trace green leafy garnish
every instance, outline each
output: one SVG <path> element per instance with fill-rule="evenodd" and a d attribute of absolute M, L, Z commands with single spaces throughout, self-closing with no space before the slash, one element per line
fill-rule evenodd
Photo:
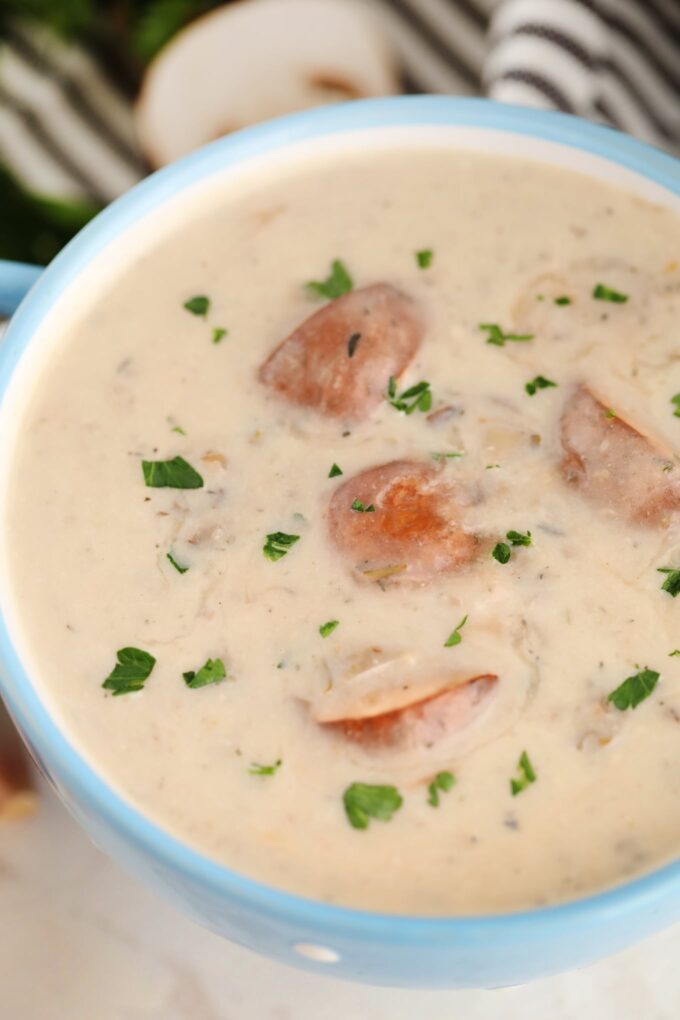
<path fill-rule="evenodd" d="M 529 530 L 525 535 L 514 530 L 509 530 L 506 535 L 506 538 L 510 541 L 512 546 L 524 546 L 526 547 L 531 546 L 532 542 L 531 532 Z"/>
<path fill-rule="evenodd" d="M 431 453 L 431 457 L 436 461 L 441 461 L 447 459 L 456 459 L 464 457 L 464 453 L 455 451 L 449 452 L 440 452 L 436 451 Z"/>
<path fill-rule="evenodd" d="M 680 656 L 680 649 L 675 649 L 669 653 L 669 657 Z"/>
<path fill-rule="evenodd" d="M 670 402 L 674 405 L 675 409 L 673 412 L 674 416 L 679 417 L 680 419 L 680 393 L 679 393 L 670 398 Z"/>
<path fill-rule="evenodd" d="M 375 512 L 375 508 L 373 504 L 365 506 L 361 500 L 355 499 L 352 503 L 350 508 L 354 511 L 362 513 L 370 513 Z"/>
<path fill-rule="evenodd" d="M 402 805 L 403 799 L 395 787 L 387 785 L 370 785 L 362 783 L 353 783 L 345 791 L 343 795 L 343 802 L 348 819 L 353 828 L 364 829 L 368 827 L 370 818 L 386 821 L 391 820 L 392 816 Z"/>
<path fill-rule="evenodd" d="M 423 412 L 430 411 L 432 404 L 432 396 L 429 382 L 422 381 L 408 388 L 397 396 L 397 390 L 396 377 L 390 376 L 386 397 L 389 404 L 397 410 L 409 415 L 417 409 Z"/>
<path fill-rule="evenodd" d="M 220 327 L 215 327 L 212 331 L 212 344 L 218 344 L 224 337 L 228 335 L 228 330 L 224 328 Z"/>
<path fill-rule="evenodd" d="M 416 251 L 415 255 L 418 266 L 422 269 L 428 268 L 432 263 L 434 252 L 430 249 Z"/>
<path fill-rule="evenodd" d="M 265 543 L 262 549 L 264 556 L 273 561 L 277 561 L 287 554 L 292 546 L 299 540 L 300 536 L 281 532 L 267 534 Z"/>
<path fill-rule="evenodd" d="M 618 709 L 623 711 L 629 708 L 634 709 L 652 693 L 660 677 L 658 672 L 646 668 L 627 678 L 613 691 L 609 694 L 607 700 L 613 704 Z"/>
<path fill-rule="evenodd" d="M 309 281 L 306 285 L 307 289 L 314 294 L 329 299 L 333 299 L 337 298 L 353 289 L 353 281 L 347 269 L 341 260 L 335 259 L 331 264 L 331 271 L 328 277 L 323 281 Z"/>
<path fill-rule="evenodd" d="M 502 564 L 506 564 L 509 560 L 511 556 L 511 549 L 506 543 L 500 542 L 494 546 L 491 554 L 493 558 Z"/>
<path fill-rule="evenodd" d="M 333 463 L 328 475 L 328 478 L 331 478 L 343 475 L 343 470 L 336 464 L 338 463 Z"/>
<path fill-rule="evenodd" d="M 150 653 L 133 647 L 126 647 L 116 651 L 117 662 L 114 668 L 102 685 L 105 689 L 113 691 L 114 696 L 140 691 L 153 670 L 156 660 Z"/>
<path fill-rule="evenodd" d="M 439 807 L 439 792 L 449 792 L 453 787 L 455 783 L 455 777 L 450 771 L 444 771 L 438 773 L 428 787 L 428 797 L 427 802 L 434 807 Z"/>
<path fill-rule="evenodd" d="M 170 430 L 181 435 L 186 436 L 187 434 L 183 428 L 178 425 L 174 427 Z"/>
<path fill-rule="evenodd" d="M 605 412 L 605 417 L 608 419 L 613 419 L 617 418 L 617 414 L 616 413 L 612 408 L 608 408 Z"/>
<path fill-rule="evenodd" d="M 182 674 L 184 680 L 188 687 L 194 689 L 220 682 L 226 678 L 226 671 L 222 660 L 218 658 L 214 660 L 208 659 L 202 667 L 197 671 L 187 671 Z"/>
<path fill-rule="evenodd" d="M 668 568 L 657 568 L 658 571 L 667 575 L 660 588 L 669 593 L 674 599 L 680 592 L 680 569 Z"/>
<path fill-rule="evenodd" d="M 444 647 L 452 647 L 461 643 L 462 639 L 461 631 L 468 619 L 468 615 L 466 614 L 452 632 L 444 643 Z"/>
<path fill-rule="evenodd" d="M 536 394 L 537 390 L 553 387 L 557 387 L 558 384 L 541 375 L 537 375 L 534 379 L 525 384 L 525 390 L 527 394 L 532 396 Z"/>
<path fill-rule="evenodd" d="M 339 620 L 331 620 L 319 626 L 319 632 L 322 638 L 326 638 L 336 629 L 339 624 Z"/>
<path fill-rule="evenodd" d="M 563 295 L 554 299 L 554 304 L 558 306 L 565 306 L 569 305 L 573 302 L 570 297 L 565 295 Z"/>
<path fill-rule="evenodd" d="M 628 295 L 619 292 L 599 282 L 593 289 L 592 296 L 594 299 L 608 301 L 614 303 L 624 303 L 628 301 Z"/>
<path fill-rule="evenodd" d="M 142 468 L 145 483 L 147 487 L 164 487 L 182 489 L 196 489 L 202 487 L 204 483 L 200 474 L 181 456 L 177 456 L 170 460 L 162 461 L 142 461 Z"/>
<path fill-rule="evenodd" d="M 353 357 L 355 353 L 360 340 L 361 340 L 361 332 L 355 332 L 349 337 L 348 344 L 348 354 L 349 358 Z"/>
<path fill-rule="evenodd" d="M 184 303 L 183 307 L 193 315 L 205 317 L 207 315 L 210 305 L 210 299 L 204 295 L 199 295 L 191 298 Z"/>
<path fill-rule="evenodd" d="M 526 751 L 523 751 L 519 759 L 517 768 L 520 774 L 520 778 L 514 778 L 510 780 L 511 793 L 514 796 L 526 789 L 529 785 L 536 781 L 536 775 Z"/>
<path fill-rule="evenodd" d="M 486 340 L 487 344 L 499 346 L 504 346 L 506 342 L 524 342 L 532 340 L 535 336 L 532 334 L 520 334 L 506 333 L 497 323 L 487 323 L 483 324 L 479 324 L 479 329 L 488 333 Z"/>
<path fill-rule="evenodd" d="M 249 769 L 249 774 L 260 776 L 273 776 L 282 764 L 282 759 L 279 759 L 271 765 L 265 765 L 257 763 L 252 763 Z"/>
<path fill-rule="evenodd" d="M 189 567 L 183 566 L 176 561 L 171 552 L 167 552 L 166 555 L 167 558 L 174 568 L 181 574 L 186 573 L 189 569 Z"/>

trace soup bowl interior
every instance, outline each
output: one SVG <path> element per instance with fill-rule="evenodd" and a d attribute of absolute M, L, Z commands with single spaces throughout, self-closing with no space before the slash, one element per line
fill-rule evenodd
<path fill-rule="evenodd" d="M 405 917 L 353 910 L 304 899 L 258 883 L 198 853 L 142 815 L 93 766 L 67 736 L 32 676 L 29 651 L 22 642 L 5 579 L 0 580 L 0 690 L 37 764 L 93 841 L 133 874 L 156 888 L 199 922 L 230 939 L 282 961 L 327 974 L 370 983 L 419 987 L 491 987 L 514 984 L 587 963 L 617 950 L 675 920 L 680 914 L 680 862 L 611 890 L 564 905 L 505 915 L 452 918 Z M 680 212 L 680 166 L 673 159 L 625 136 L 563 115 L 504 107 L 480 100 L 422 97 L 361 102 L 295 115 L 224 138 L 152 176 L 102 213 L 60 254 L 29 293 L 11 323 L 0 354 L 0 493 L 12 486 L 9 454 L 26 399 L 70 318 L 83 307 L 93 286 L 124 264 L 142 231 L 166 234 L 215 181 L 238 187 L 243 180 L 266 180 L 267 174 L 302 165 L 312 155 L 421 146 L 517 155 L 588 174 L 628 189 L 646 199 Z M 12 536 L 1 535 L 5 550 Z"/>

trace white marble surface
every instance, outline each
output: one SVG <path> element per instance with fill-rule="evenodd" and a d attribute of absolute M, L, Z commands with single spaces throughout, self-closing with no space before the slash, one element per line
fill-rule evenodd
<path fill-rule="evenodd" d="M 680 926 L 595 967 L 522 987 L 495 991 L 427 992 L 366 988 L 287 969 L 230 944 L 193 924 L 132 880 L 98 852 L 47 790 L 42 789 L 38 815 L 24 822 L 0 827 L 0 1017 L 4 1020 L 421 1020 L 677 1020 L 680 1010 Z"/>

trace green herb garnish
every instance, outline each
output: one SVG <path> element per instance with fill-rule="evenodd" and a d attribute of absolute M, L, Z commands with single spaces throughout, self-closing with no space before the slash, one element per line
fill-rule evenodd
<path fill-rule="evenodd" d="M 182 674 L 184 680 L 189 688 L 195 689 L 219 682 L 226 678 L 226 671 L 222 660 L 218 658 L 214 660 L 208 659 L 202 667 L 197 671 L 187 671 Z"/>
<path fill-rule="evenodd" d="M 506 538 L 510 541 L 512 546 L 523 546 L 527 547 L 532 545 L 532 539 L 530 530 L 525 535 L 514 530 L 509 530 L 506 535 Z"/>
<path fill-rule="evenodd" d="M 541 375 L 537 375 L 534 379 L 525 384 L 525 390 L 529 396 L 535 395 L 538 390 L 553 387 L 557 387 L 558 384 Z"/>
<path fill-rule="evenodd" d="M 670 402 L 674 405 L 675 409 L 673 412 L 674 416 L 679 417 L 680 419 L 680 393 L 679 393 L 670 398 Z"/>
<path fill-rule="evenodd" d="M 338 463 L 333 463 L 328 475 L 328 478 L 331 478 L 343 475 L 343 470 L 336 464 Z"/>
<path fill-rule="evenodd" d="M 348 344 L 348 354 L 349 358 L 353 357 L 356 351 L 358 345 L 361 339 L 361 332 L 355 332 L 349 337 Z"/>
<path fill-rule="evenodd" d="M 323 281 L 310 281 L 305 285 L 311 293 L 329 299 L 334 299 L 339 297 L 353 289 L 353 281 L 347 269 L 341 260 L 335 259 L 331 264 L 331 271 L 328 277 Z"/>
<path fill-rule="evenodd" d="M 500 542 L 494 546 L 491 554 L 493 558 L 502 564 L 506 564 L 509 560 L 511 556 L 511 549 L 506 543 Z"/>
<path fill-rule="evenodd" d="M 608 301 L 614 303 L 624 303 L 628 301 L 628 295 L 619 292 L 599 282 L 593 289 L 592 296 L 594 299 Z"/>
<path fill-rule="evenodd" d="M 660 588 L 669 593 L 674 599 L 680 592 L 680 569 L 668 568 L 657 568 L 658 571 L 667 575 Z"/>
<path fill-rule="evenodd" d="M 210 305 L 210 299 L 204 295 L 197 296 L 194 296 L 184 303 L 183 307 L 193 315 L 205 317 L 207 315 Z"/>
<path fill-rule="evenodd" d="M 145 483 L 147 487 L 164 487 L 182 489 L 196 489 L 202 487 L 204 483 L 200 474 L 180 455 L 170 460 L 162 461 L 142 461 L 142 468 Z"/>
<path fill-rule="evenodd" d="M 503 347 L 506 342 L 524 342 L 532 340 L 535 336 L 532 334 L 520 334 L 506 333 L 497 323 L 487 323 L 483 324 L 479 324 L 479 329 L 488 333 L 485 343 Z"/>
<path fill-rule="evenodd" d="M 282 764 L 282 759 L 279 759 L 271 765 L 265 765 L 257 763 L 251 763 L 248 774 L 260 776 L 273 776 Z"/>
<path fill-rule="evenodd" d="M 167 558 L 174 568 L 181 574 L 186 573 L 189 569 L 189 567 L 183 566 L 176 561 L 171 552 L 167 552 L 166 555 Z"/>
<path fill-rule="evenodd" d="M 455 777 L 450 771 L 444 771 L 438 773 L 428 787 L 428 797 L 427 802 L 434 807 L 439 807 L 439 792 L 449 792 L 453 787 L 455 783 Z"/>
<path fill-rule="evenodd" d="M 273 561 L 277 561 L 287 554 L 292 546 L 299 540 L 300 536 L 281 532 L 267 534 L 265 543 L 262 549 L 264 556 Z"/>
<path fill-rule="evenodd" d="M 617 414 L 616 413 L 613 409 L 609 408 L 605 410 L 605 417 L 608 419 L 613 419 L 617 418 Z"/>
<path fill-rule="evenodd" d="M 669 653 L 669 657 L 680 656 L 680 649 L 675 649 Z"/>
<path fill-rule="evenodd" d="M 326 638 L 336 629 L 339 624 L 339 620 L 331 620 L 319 626 L 319 632 L 322 638 Z"/>
<path fill-rule="evenodd" d="M 444 647 L 452 647 L 461 643 L 462 639 L 461 631 L 468 619 L 468 615 L 466 614 L 452 632 L 444 643 Z"/>
<path fill-rule="evenodd" d="M 629 708 L 634 709 L 652 693 L 660 677 L 658 672 L 646 668 L 627 678 L 613 691 L 607 696 L 607 701 L 613 703 L 616 708 L 623 711 Z"/>
<path fill-rule="evenodd" d="M 430 411 L 432 404 L 432 396 L 429 382 L 422 381 L 405 390 L 397 396 L 397 388 L 396 377 L 390 376 L 386 397 L 389 404 L 397 410 L 409 415 L 417 409 L 423 412 Z"/>
<path fill-rule="evenodd" d="M 114 696 L 140 691 L 153 670 L 156 660 L 150 653 L 133 647 L 126 647 L 116 651 L 117 662 L 114 668 L 102 685 L 105 689 L 113 691 Z"/>
<path fill-rule="evenodd" d="M 554 304 L 558 306 L 564 306 L 571 305 L 572 301 L 570 297 L 565 295 L 563 295 L 554 299 Z"/>
<path fill-rule="evenodd" d="M 428 268 L 432 263 L 434 252 L 430 249 L 416 251 L 415 255 L 418 266 L 422 269 Z"/>
<path fill-rule="evenodd" d="M 212 331 L 212 344 L 218 344 L 224 337 L 228 335 L 228 330 L 224 328 L 220 327 L 215 327 Z"/>
<path fill-rule="evenodd" d="M 365 506 L 361 500 L 355 499 L 352 503 L 350 509 L 357 512 L 364 513 L 370 513 L 375 512 L 375 508 L 373 504 Z"/>
<path fill-rule="evenodd" d="M 441 461 L 447 459 L 455 459 L 462 458 L 465 454 L 462 452 L 440 452 L 436 451 L 431 453 L 431 457 L 436 461 Z"/>
<path fill-rule="evenodd" d="M 173 427 L 172 426 L 171 432 L 172 431 L 181 435 L 186 436 L 187 434 L 183 428 L 178 425 Z"/>
<path fill-rule="evenodd" d="M 345 791 L 343 795 L 343 802 L 349 822 L 355 829 L 364 829 L 368 827 L 370 818 L 386 821 L 391 820 L 392 816 L 402 805 L 403 799 L 395 787 L 387 785 L 370 785 L 362 783 L 353 783 Z"/>
<path fill-rule="evenodd" d="M 520 773 L 520 778 L 514 778 L 510 780 L 511 794 L 515 796 L 524 790 L 531 784 L 536 781 L 536 775 L 526 751 L 523 751 L 519 759 L 517 768 Z"/>

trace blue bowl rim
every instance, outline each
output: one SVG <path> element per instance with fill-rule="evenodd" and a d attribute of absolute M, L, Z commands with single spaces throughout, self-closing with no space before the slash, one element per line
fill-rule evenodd
<path fill-rule="evenodd" d="M 14 717 L 32 745 L 52 763 L 65 789 L 74 791 L 77 800 L 144 853 L 212 893 L 307 929 L 315 937 L 357 937 L 385 944 L 466 943 L 481 940 L 513 940 L 520 936 L 537 941 L 595 922 L 619 922 L 641 910 L 660 906 L 673 886 L 680 888 L 680 859 L 613 888 L 564 903 L 522 911 L 470 916 L 425 916 L 380 913 L 324 903 L 274 888 L 233 870 L 191 848 L 146 817 L 105 782 L 69 742 L 45 708 L 19 660 L 4 622 L 0 617 L 0 689 Z M 33 287 L 12 320 L 0 350 L 0 403 L 4 400 L 14 369 L 36 328 L 62 292 L 95 255 L 136 220 L 192 184 L 225 167 L 308 140 L 344 133 L 388 127 L 455 126 L 502 132 L 552 142 L 596 156 L 630 170 L 680 197 L 680 162 L 653 147 L 611 129 L 564 114 L 500 104 L 484 99 L 441 96 L 402 96 L 358 101 L 284 116 L 218 140 L 151 175 L 105 209 L 64 248 Z"/>

